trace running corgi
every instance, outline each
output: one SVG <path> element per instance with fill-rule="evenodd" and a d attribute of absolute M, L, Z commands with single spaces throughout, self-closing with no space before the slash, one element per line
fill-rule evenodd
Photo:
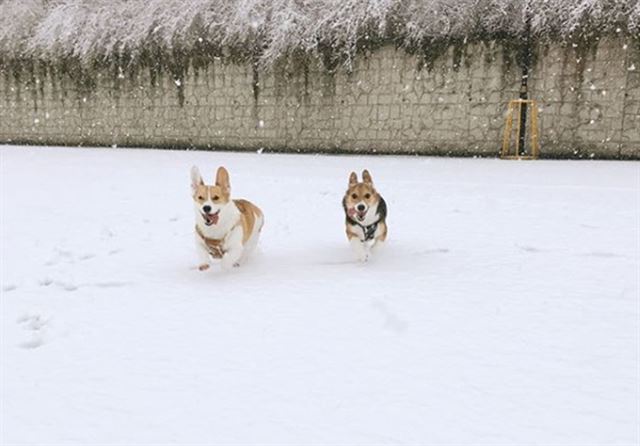
<path fill-rule="evenodd" d="M 222 166 L 218 168 L 215 185 L 211 186 L 205 184 L 198 169 L 195 165 L 191 170 L 191 184 L 196 222 L 195 227 L 195 233 L 196 245 L 199 258 L 198 269 L 202 271 L 209 269 L 211 258 L 221 259 L 221 265 L 223 269 L 230 269 L 238 266 L 245 261 L 257 244 L 264 221 L 263 214 L 259 208 L 247 200 L 230 198 L 230 183 L 228 171 Z"/>
<path fill-rule="evenodd" d="M 357 259 L 362 262 L 367 262 L 372 252 L 378 251 L 383 245 L 387 236 L 387 226 L 386 222 L 387 212 L 386 202 L 374 187 L 371 176 L 367 169 L 362 172 L 362 182 L 359 182 L 355 172 L 350 173 L 348 189 L 343 199 L 343 206 L 346 218 L 346 234 Z"/>

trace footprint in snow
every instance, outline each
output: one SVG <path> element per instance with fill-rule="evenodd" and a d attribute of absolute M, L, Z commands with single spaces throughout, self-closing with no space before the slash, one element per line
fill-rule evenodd
<path fill-rule="evenodd" d="M 38 283 L 41 286 L 48 286 L 52 284 L 54 280 L 48 277 L 46 277 L 39 280 Z"/>
<path fill-rule="evenodd" d="M 17 323 L 21 325 L 25 330 L 38 331 L 47 325 L 49 319 L 44 319 L 41 315 L 34 315 L 26 314 L 17 319 Z"/>
<path fill-rule="evenodd" d="M 53 266 L 58 264 L 62 261 L 65 261 L 69 263 L 75 263 L 75 259 L 72 251 L 61 249 L 56 247 L 53 254 L 48 261 L 43 264 L 46 266 Z"/>
<path fill-rule="evenodd" d="M 71 258 L 73 257 L 73 253 L 71 251 L 58 248 L 56 248 L 55 251 L 56 252 L 58 256 L 66 258 Z"/>
<path fill-rule="evenodd" d="M 111 230 L 108 228 L 103 228 L 101 232 L 103 237 L 110 238 L 114 237 L 115 235 L 115 233 Z"/>
<path fill-rule="evenodd" d="M 99 282 L 91 284 L 92 286 L 100 288 L 114 288 L 125 287 L 133 284 L 130 282 L 108 281 L 105 282 Z"/>
<path fill-rule="evenodd" d="M 63 290 L 68 291 L 76 291 L 78 288 L 78 286 L 70 282 L 63 282 L 59 281 L 55 283 L 57 284 L 56 285 L 62 288 Z"/>
<path fill-rule="evenodd" d="M 517 245 L 519 249 L 525 252 L 533 253 L 537 253 L 542 252 L 544 251 L 540 249 L 532 246 L 522 245 Z"/>
<path fill-rule="evenodd" d="M 586 257 L 607 258 L 623 258 L 627 256 L 609 252 L 603 252 L 593 251 L 595 252 L 591 252 L 583 254 L 580 256 Z"/>
<path fill-rule="evenodd" d="M 7 285 L 3 285 L 2 290 L 4 292 L 8 292 L 13 291 L 17 289 L 17 285 L 13 284 L 5 284 Z"/>
<path fill-rule="evenodd" d="M 380 312 L 384 319 L 384 328 L 388 329 L 398 334 L 401 334 L 407 331 L 409 325 L 406 321 L 401 318 L 393 311 L 383 302 L 377 299 L 371 302 L 372 307 Z"/>
<path fill-rule="evenodd" d="M 44 345 L 44 339 L 40 336 L 38 337 L 34 337 L 30 340 L 23 342 L 19 344 L 20 347 L 26 349 L 35 349 L 43 345 Z"/>
<path fill-rule="evenodd" d="M 20 347 L 26 349 L 34 349 L 44 345 L 44 332 L 50 320 L 45 319 L 41 316 L 36 314 L 36 315 L 25 314 L 16 321 L 23 329 L 29 333 L 30 339 L 19 344 Z"/>

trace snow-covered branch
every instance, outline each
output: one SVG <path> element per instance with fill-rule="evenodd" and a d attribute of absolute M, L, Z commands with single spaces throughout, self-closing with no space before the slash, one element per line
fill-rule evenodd
<path fill-rule="evenodd" d="M 149 47 L 189 51 L 204 43 L 214 48 L 241 51 L 267 64 L 292 51 L 315 53 L 330 51 L 347 61 L 356 53 L 361 43 L 391 40 L 404 47 L 428 46 L 432 41 L 499 36 L 522 36 L 528 22 L 535 37 L 559 39 L 588 34 L 625 31 L 640 33 L 640 0 L 0 0 L 0 57 L 9 58 L 35 57 L 55 60 L 61 57 L 73 57 L 85 62 L 107 58 L 126 52 L 134 58 Z"/>

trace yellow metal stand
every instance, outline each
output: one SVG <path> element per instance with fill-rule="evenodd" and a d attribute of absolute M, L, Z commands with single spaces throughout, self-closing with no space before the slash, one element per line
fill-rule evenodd
<path fill-rule="evenodd" d="M 505 126 L 501 156 L 502 159 L 537 159 L 539 154 L 538 125 L 538 108 L 535 100 L 529 100 L 517 99 L 509 102 Z M 521 122 L 522 111 L 522 107 L 529 107 L 530 124 L 530 152 L 526 155 L 521 155 L 520 138 L 520 134 L 522 126 L 526 126 L 527 122 Z M 511 154 L 511 136 L 513 128 L 514 114 L 516 115 L 517 125 L 515 140 L 515 152 Z"/>

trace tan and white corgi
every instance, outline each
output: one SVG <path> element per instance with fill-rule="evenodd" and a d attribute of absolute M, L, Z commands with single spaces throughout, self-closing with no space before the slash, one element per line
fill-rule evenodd
<path fill-rule="evenodd" d="M 348 189 L 343 199 L 343 206 L 346 218 L 346 233 L 352 248 L 358 260 L 364 262 L 368 260 L 372 252 L 377 251 L 383 246 L 387 236 L 387 226 L 386 222 L 387 212 L 386 202 L 374 187 L 371 174 L 365 169 L 362 173 L 362 182 L 359 182 L 355 172 L 350 173 Z"/>
<path fill-rule="evenodd" d="M 230 198 L 230 181 L 228 171 L 223 167 L 219 167 L 217 171 L 215 185 L 205 185 L 198 168 L 194 166 L 191 170 L 191 185 L 196 219 L 195 232 L 196 245 L 199 259 L 198 268 L 203 271 L 209 268 L 211 258 L 221 259 L 221 265 L 223 269 L 229 269 L 243 263 L 254 249 L 257 244 L 264 221 L 263 214 L 259 208 L 247 200 Z"/>

